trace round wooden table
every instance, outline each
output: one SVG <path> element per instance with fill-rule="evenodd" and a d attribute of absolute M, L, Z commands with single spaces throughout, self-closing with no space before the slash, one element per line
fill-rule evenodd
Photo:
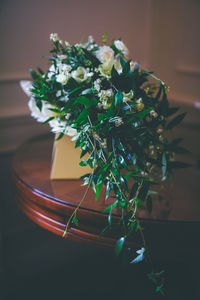
<path fill-rule="evenodd" d="M 12 171 L 12 176 L 16 189 L 16 193 L 17 201 L 22 211 L 31 219 L 36 223 L 46 229 L 58 235 L 62 236 L 68 220 L 79 203 L 83 196 L 86 187 L 81 185 L 81 180 L 50 180 L 51 156 L 53 144 L 53 137 L 43 136 L 32 140 L 21 146 L 15 154 L 13 158 Z M 157 200 L 154 202 L 152 214 L 148 215 L 144 210 L 140 212 L 141 223 L 144 228 L 145 237 L 150 248 L 155 255 L 163 257 L 187 256 L 189 251 L 198 256 L 200 252 L 199 242 L 200 230 L 200 202 L 190 200 L 188 210 L 188 201 L 181 196 L 180 191 L 173 192 L 175 198 L 172 205 L 170 196 L 161 202 Z M 114 202 L 111 198 L 105 203 L 103 196 L 97 201 L 94 200 L 95 196 L 93 191 L 89 190 L 88 194 L 80 208 L 78 209 L 77 216 L 79 222 L 79 226 L 71 225 L 66 238 L 79 242 L 90 243 L 97 246 L 111 248 L 115 246 L 116 241 L 120 236 L 116 231 L 110 232 L 106 235 L 100 235 L 102 231 L 107 225 L 107 214 L 103 213 L 108 204 Z M 133 234 L 128 244 L 137 249 L 142 246 L 141 240 L 139 234 Z M 116 208 L 113 213 L 113 223 L 118 222 L 120 217 Z"/>

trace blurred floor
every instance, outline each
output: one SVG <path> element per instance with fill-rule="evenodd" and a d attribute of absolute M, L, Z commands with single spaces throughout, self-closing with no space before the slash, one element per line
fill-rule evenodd
<path fill-rule="evenodd" d="M 43 299 L 98 299 L 136 299 L 163 299 L 160 296 L 153 294 L 151 283 L 146 279 L 145 266 L 141 265 L 136 265 L 130 268 L 124 268 L 115 259 L 111 253 L 85 245 L 77 244 L 59 237 L 39 227 L 22 214 L 18 208 L 15 201 L 14 190 L 10 177 L 10 172 L 11 154 L 0 155 L 1 175 L 0 174 L 1 191 L 1 196 L 0 207 L 2 248 L 0 262 L 3 261 L 3 278 L 2 287 L 0 293 L 1 300 L 9 300 L 18 299 L 22 300 Z M 183 299 L 200 300 L 199 273 L 199 267 L 192 257 L 185 257 L 185 261 L 180 261 L 179 257 L 176 261 L 172 261 L 156 262 L 157 266 L 166 270 L 167 292 L 165 299 Z"/>

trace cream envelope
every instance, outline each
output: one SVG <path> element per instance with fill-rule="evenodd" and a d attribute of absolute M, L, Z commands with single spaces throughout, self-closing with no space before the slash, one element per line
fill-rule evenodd
<path fill-rule="evenodd" d="M 81 151 L 80 147 L 76 148 L 75 147 L 75 142 L 70 140 L 72 137 L 66 135 L 57 141 L 55 140 L 53 149 L 52 158 L 52 165 L 50 177 L 52 179 L 78 179 L 85 174 L 93 172 L 92 171 L 92 169 L 88 166 L 81 167 L 79 164 L 81 160 L 80 157 Z M 83 159 L 87 159 L 88 157 L 86 154 Z"/>

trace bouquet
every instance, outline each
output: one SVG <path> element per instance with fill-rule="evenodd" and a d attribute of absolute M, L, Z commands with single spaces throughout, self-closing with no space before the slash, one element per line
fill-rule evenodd
<path fill-rule="evenodd" d="M 104 210 L 108 215 L 108 223 L 107 230 L 112 230 L 112 211 L 116 206 L 121 213 L 121 221 L 119 225 L 119 238 L 116 244 L 116 252 L 118 256 L 125 249 L 125 241 L 128 240 L 133 231 L 140 231 L 144 246 L 136 251 L 138 256 L 131 259 L 130 263 L 136 263 L 148 258 L 148 252 L 145 244 L 143 231 L 137 214 L 138 210 L 145 207 L 150 213 L 152 209 L 153 199 L 156 195 L 155 186 L 164 182 L 172 173 L 174 168 L 187 166 L 185 164 L 174 159 L 175 153 L 186 153 L 185 149 L 179 145 L 181 138 L 170 140 L 166 133 L 183 120 L 185 113 L 170 117 L 178 111 L 179 107 L 171 107 L 167 99 L 168 86 L 151 72 L 140 69 L 139 63 L 128 59 L 128 49 L 120 38 L 113 41 L 107 46 L 107 34 L 103 35 L 101 46 L 97 45 L 90 35 L 86 43 L 79 43 L 71 46 L 69 42 L 60 40 L 57 34 L 53 33 L 49 36 L 54 48 L 50 51 L 48 71 L 44 72 L 39 68 L 37 72 L 31 70 L 32 82 L 22 82 L 23 87 L 30 97 L 29 106 L 32 115 L 38 122 L 49 123 L 52 132 L 57 133 L 57 139 L 61 139 L 63 135 L 70 135 L 75 143 L 75 147 L 81 147 L 80 166 L 90 165 L 91 173 L 82 177 L 84 184 L 94 189 L 96 201 L 103 187 L 106 187 L 105 199 L 112 195 L 113 203 Z M 162 272 L 151 272 L 148 277 L 157 285 L 157 291 L 163 293 L 163 283 Z M 77 224 L 76 209 L 66 226 L 66 232 L 72 223 Z M 87 159 L 83 159 L 87 153 Z"/>

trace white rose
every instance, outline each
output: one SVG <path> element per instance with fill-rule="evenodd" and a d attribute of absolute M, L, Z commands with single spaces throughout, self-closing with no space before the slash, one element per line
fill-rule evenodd
<path fill-rule="evenodd" d="M 66 84 L 69 78 L 69 76 L 63 73 L 59 74 L 56 76 L 56 81 L 64 85 L 65 84 Z"/>
<path fill-rule="evenodd" d="M 54 113 L 50 110 L 49 109 L 54 107 L 52 105 L 47 103 L 43 101 L 42 102 L 42 110 L 40 111 L 36 104 L 35 99 L 32 97 L 31 97 L 28 103 L 29 108 L 31 112 L 31 116 L 35 118 L 38 122 L 42 122 L 46 121 L 46 120 L 54 115 Z"/>
<path fill-rule="evenodd" d="M 96 56 L 99 60 L 101 62 L 104 64 L 105 63 L 109 63 L 107 62 L 111 61 L 113 62 L 114 58 L 114 53 L 113 49 L 108 46 L 101 46 L 99 50 L 95 52 Z"/>
<path fill-rule="evenodd" d="M 33 96 L 32 95 L 31 90 L 33 88 L 32 83 L 31 81 L 25 80 L 21 80 L 20 83 L 20 85 L 25 94 L 29 97 Z"/>
<path fill-rule="evenodd" d="M 80 66 L 76 69 L 77 70 L 72 71 L 71 76 L 78 82 L 82 82 L 86 80 L 87 80 L 88 76 L 87 74 L 87 70 L 84 68 Z"/>
<path fill-rule="evenodd" d="M 111 59 L 110 61 L 106 61 L 108 62 L 100 65 L 99 66 L 98 70 L 100 71 L 101 75 L 102 75 L 107 78 L 110 78 L 111 76 L 111 71 L 113 66 L 113 62 Z"/>
<path fill-rule="evenodd" d="M 115 40 L 114 43 L 115 47 L 122 52 L 125 57 L 127 57 L 129 53 L 128 49 L 123 42 L 119 40 Z"/>

